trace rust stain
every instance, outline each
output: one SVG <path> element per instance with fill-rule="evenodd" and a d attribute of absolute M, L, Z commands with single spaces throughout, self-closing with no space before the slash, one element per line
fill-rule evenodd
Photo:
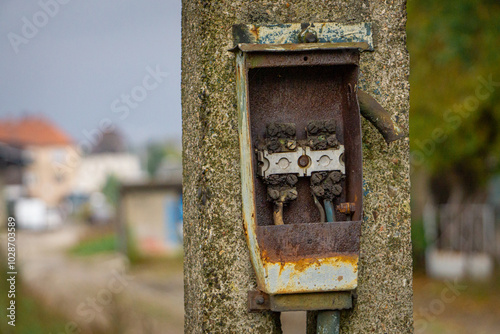
<path fill-rule="evenodd" d="M 343 278 L 343 276 L 339 276 L 338 279 L 338 281 L 341 281 Z"/>
<path fill-rule="evenodd" d="M 276 226 L 257 226 L 257 237 L 261 252 L 264 262 L 275 263 L 281 262 L 294 263 L 301 261 L 309 262 L 311 261 L 306 259 L 325 259 L 330 258 L 357 257 L 359 253 L 359 237 L 361 233 L 361 222 L 357 221 L 352 221 L 348 222 L 343 222 L 324 224 L 320 223 L 300 224 L 291 224 Z M 260 213 L 256 212 L 257 218 Z"/>
<path fill-rule="evenodd" d="M 283 262 L 278 263 L 280 264 L 279 276 L 280 275 L 281 275 L 284 269 L 285 269 L 285 264 L 287 263 Z"/>
<path fill-rule="evenodd" d="M 297 274 L 306 271 L 309 267 L 316 266 L 320 266 L 321 264 L 320 260 L 318 259 L 313 259 L 309 258 L 307 259 L 303 259 L 296 261 L 298 262 L 293 262 L 294 266 L 294 272 L 292 273 Z"/>
<path fill-rule="evenodd" d="M 254 37 L 257 42 L 259 39 L 259 26 L 255 25 L 253 25 L 251 29 L 250 27 L 250 32 Z"/>
<path fill-rule="evenodd" d="M 247 225 L 247 223 L 244 219 L 243 221 L 243 228 L 245 236 L 249 237 L 248 236 Z"/>
<path fill-rule="evenodd" d="M 293 265 L 294 274 L 299 274 L 305 271 L 309 268 L 314 266 L 319 267 L 324 265 L 334 267 L 340 267 L 345 265 L 349 265 L 355 268 L 357 266 L 359 258 L 357 255 L 346 255 L 340 254 L 332 257 L 322 258 L 307 258 L 301 259 L 294 261 L 278 261 L 280 262 L 271 261 L 264 250 L 261 250 L 261 254 L 264 265 L 268 264 L 271 265 L 280 264 L 280 274 L 285 269 L 286 265 Z"/>

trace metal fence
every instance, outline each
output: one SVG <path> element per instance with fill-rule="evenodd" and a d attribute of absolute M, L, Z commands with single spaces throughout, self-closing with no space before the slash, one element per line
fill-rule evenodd
<path fill-rule="evenodd" d="M 496 237 L 495 218 L 494 208 L 490 205 L 486 204 L 467 204 L 463 205 L 451 204 L 447 204 L 436 206 L 431 204 L 427 204 L 424 210 L 424 227 L 427 246 L 441 250 L 454 251 L 465 253 L 487 253 L 498 257 Z"/>

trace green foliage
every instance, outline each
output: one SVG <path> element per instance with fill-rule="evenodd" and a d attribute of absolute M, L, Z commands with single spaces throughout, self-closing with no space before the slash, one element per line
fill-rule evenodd
<path fill-rule="evenodd" d="M 135 236 L 130 228 L 127 228 L 126 232 L 127 234 L 126 247 L 127 257 L 132 265 L 141 262 L 143 259 L 143 257 L 139 250 L 138 245 L 137 238 L 136 240 Z"/>
<path fill-rule="evenodd" d="M 18 271 L 16 282 L 16 291 L 15 295 L 16 309 L 16 318 L 15 327 L 8 325 L 9 318 L 7 318 L 7 307 L 10 302 L 7 293 L 9 290 L 6 259 L 4 255 L 0 253 L 0 268 L 1 272 L 0 277 L 0 317 L 2 320 L 0 323 L 0 333 L 9 334 L 35 334 L 58 333 L 65 328 L 68 320 L 41 304 L 25 287 L 22 282 L 22 272 Z"/>
<path fill-rule="evenodd" d="M 115 206 L 117 205 L 119 198 L 120 181 L 118 179 L 115 175 L 109 175 L 103 187 L 102 191 L 109 203 Z"/>
<path fill-rule="evenodd" d="M 172 161 L 181 161 L 181 153 L 174 143 L 162 143 L 158 142 L 156 143 L 150 143 L 147 148 L 147 172 L 150 177 L 154 177 L 157 171 L 164 159 L 168 159 Z"/>
<path fill-rule="evenodd" d="M 411 93 L 410 126 L 413 168 L 425 167 L 435 177 L 454 175 L 454 182 L 461 182 L 463 187 L 471 193 L 483 188 L 492 175 L 500 171 L 500 165 L 497 157 L 500 156 L 500 136 L 498 132 L 500 121 L 500 54 L 497 46 L 500 36 L 500 5 L 497 1 L 451 0 L 439 1 L 421 0 L 408 2 L 408 46 L 411 57 Z M 494 85 L 484 85 L 489 81 L 494 81 Z"/>
<path fill-rule="evenodd" d="M 87 256 L 105 252 L 112 252 L 117 250 L 117 239 L 115 234 L 108 234 L 106 235 L 102 235 L 84 240 L 72 248 L 71 247 L 70 253 L 79 256 Z"/>
<path fill-rule="evenodd" d="M 147 169 L 148 175 L 153 178 L 155 174 L 163 159 L 166 155 L 166 150 L 164 146 L 160 144 L 150 144 L 147 149 Z"/>
<path fill-rule="evenodd" d="M 411 235 L 412 243 L 413 261 L 413 265 L 415 270 L 423 270 L 425 265 L 425 254 L 426 246 L 425 233 L 423 225 L 423 221 L 421 219 L 417 220 L 412 220 L 412 231 Z"/>

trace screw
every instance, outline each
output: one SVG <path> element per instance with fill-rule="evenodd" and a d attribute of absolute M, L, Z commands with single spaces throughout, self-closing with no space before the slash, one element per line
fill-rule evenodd
<path fill-rule="evenodd" d="M 268 194 L 271 199 L 276 200 L 280 197 L 279 191 L 275 189 L 269 188 L 268 189 Z"/>
<path fill-rule="evenodd" d="M 319 129 L 316 123 L 317 122 L 311 121 L 313 122 L 309 122 L 307 126 L 307 131 L 311 134 L 315 134 L 317 133 Z"/>
<path fill-rule="evenodd" d="M 303 168 L 307 167 L 309 165 L 310 161 L 310 160 L 309 156 L 305 155 L 302 155 L 298 160 L 298 165 Z"/>
<path fill-rule="evenodd" d="M 335 133 L 336 123 L 334 119 L 331 119 L 325 122 L 325 129 L 330 133 Z"/>
<path fill-rule="evenodd" d="M 317 185 L 321 183 L 323 179 L 324 178 L 320 175 L 322 174 L 317 173 L 313 173 L 311 177 L 311 181 L 313 185 Z"/>
<path fill-rule="evenodd" d="M 293 124 L 286 124 L 285 127 L 284 132 L 289 136 L 294 136 L 296 133 L 295 125 Z"/>
<path fill-rule="evenodd" d="M 281 146 L 280 142 L 278 140 L 274 139 L 270 141 L 269 141 L 267 145 L 268 149 L 270 152 L 274 152 L 280 150 Z"/>
<path fill-rule="evenodd" d="M 286 179 L 287 183 L 291 186 L 293 186 L 298 182 L 298 178 L 297 176 L 293 174 L 288 174 L 290 175 L 287 175 Z"/>
<path fill-rule="evenodd" d="M 329 177 L 332 181 L 332 182 L 336 183 L 340 181 L 342 177 L 342 176 L 341 172 L 335 171 L 334 171 L 330 173 Z"/>
<path fill-rule="evenodd" d="M 287 191 L 286 198 L 289 201 L 291 201 L 296 199 L 298 195 L 297 190 L 293 189 L 289 189 L 291 190 Z"/>
<path fill-rule="evenodd" d="M 315 195 L 319 197 L 323 197 L 323 196 L 325 192 L 324 188 L 320 186 L 316 186 L 312 187 L 312 190 Z"/>
<path fill-rule="evenodd" d="M 259 305 L 263 305 L 265 301 L 264 297 L 262 296 L 258 296 L 256 299 L 256 303 Z"/>
<path fill-rule="evenodd" d="M 294 150 L 296 147 L 296 142 L 292 140 L 288 141 L 287 140 L 286 147 L 290 150 Z"/>
<path fill-rule="evenodd" d="M 314 43 L 318 41 L 317 37 L 314 33 L 310 32 L 308 32 L 304 35 L 304 39 L 306 43 Z"/>
<path fill-rule="evenodd" d="M 269 123 L 267 127 L 267 132 L 268 136 L 273 137 L 277 135 L 279 130 L 277 126 L 273 123 Z"/>
<path fill-rule="evenodd" d="M 336 136 L 334 135 L 332 135 L 327 138 L 327 142 L 330 147 L 334 147 L 338 146 L 338 142 Z"/>
<path fill-rule="evenodd" d="M 335 184 L 332 188 L 332 192 L 335 196 L 339 196 L 340 195 L 342 191 L 342 187 L 338 184 Z"/>
<path fill-rule="evenodd" d="M 267 178 L 267 182 L 272 185 L 278 185 L 281 181 L 281 176 L 279 175 L 273 174 L 275 175 L 271 175 Z"/>

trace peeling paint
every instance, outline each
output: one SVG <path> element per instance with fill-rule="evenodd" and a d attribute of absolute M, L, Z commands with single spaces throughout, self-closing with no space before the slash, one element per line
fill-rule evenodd
<path fill-rule="evenodd" d="M 372 28 L 371 24 L 367 22 L 352 24 L 342 24 L 330 22 L 326 23 L 299 23 L 277 24 L 260 25 L 250 24 L 241 24 L 237 25 L 233 32 L 233 40 L 235 45 L 242 43 L 255 44 L 294 44 L 303 42 L 302 36 L 307 32 L 315 34 L 319 43 L 340 43 L 344 42 L 351 43 L 366 43 L 368 51 L 374 49 L 373 43 Z"/>

